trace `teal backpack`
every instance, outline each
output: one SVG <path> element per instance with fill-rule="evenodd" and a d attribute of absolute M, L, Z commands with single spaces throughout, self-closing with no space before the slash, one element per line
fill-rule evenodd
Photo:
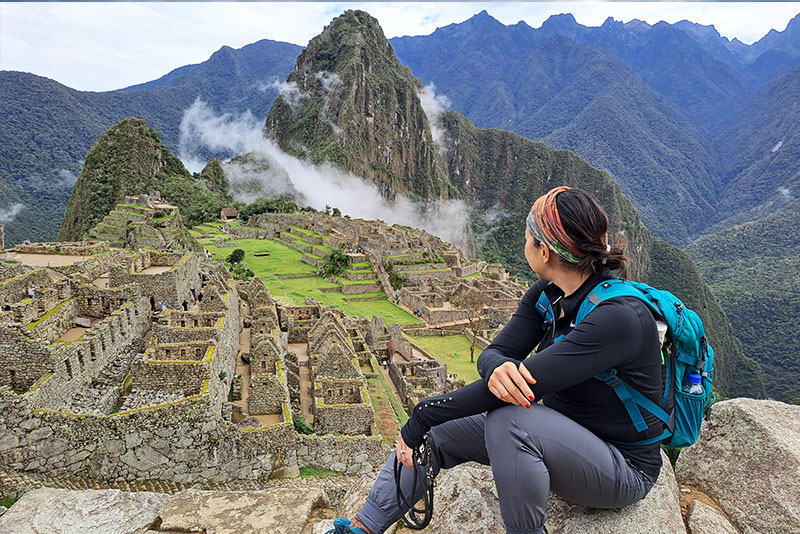
<path fill-rule="evenodd" d="M 648 428 L 640 409 L 644 409 L 665 423 L 666 427 L 661 435 L 627 444 L 632 445 L 646 445 L 660 442 L 669 447 L 677 448 L 689 446 L 698 439 L 702 422 L 716 398 L 712 391 L 714 351 L 707 342 L 704 328 L 699 316 L 670 292 L 653 288 L 645 284 L 615 278 L 598 284 L 580 305 L 574 324 L 579 324 L 599 303 L 611 298 L 625 296 L 635 297 L 646 303 L 658 320 L 666 322 L 667 330 L 661 352 L 662 358 L 662 377 L 664 381 L 664 393 L 660 405 L 653 402 L 618 377 L 614 368 L 594 376 L 612 388 L 623 404 L 637 431 L 642 432 Z M 543 291 L 536 306 L 549 328 L 553 325 L 554 316 L 551 304 Z M 697 372 L 701 377 L 702 394 L 691 394 L 683 391 L 689 383 L 689 372 Z M 558 342 L 563 335 L 553 341 Z"/>

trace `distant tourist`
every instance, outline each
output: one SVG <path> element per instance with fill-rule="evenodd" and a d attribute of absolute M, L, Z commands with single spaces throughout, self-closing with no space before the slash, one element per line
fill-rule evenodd
<path fill-rule="evenodd" d="M 34 299 L 36 296 L 35 286 L 32 284 L 30 284 L 28 288 L 27 293 L 29 298 Z"/>
<path fill-rule="evenodd" d="M 149 300 L 150 301 L 151 311 L 151 312 L 155 312 L 156 310 L 156 300 L 154 296 L 151 296 Z"/>
<path fill-rule="evenodd" d="M 30 238 L 26 238 L 24 242 L 23 243 L 23 244 L 28 245 L 32 244 L 31 243 L 31 242 Z"/>
<path fill-rule="evenodd" d="M 167 312 L 167 303 L 164 301 L 162 301 L 161 304 L 161 310 L 162 314 Z"/>
<path fill-rule="evenodd" d="M 203 293 L 201 292 L 199 292 L 197 298 L 197 302 L 200 303 L 202 302 L 203 298 Z"/>

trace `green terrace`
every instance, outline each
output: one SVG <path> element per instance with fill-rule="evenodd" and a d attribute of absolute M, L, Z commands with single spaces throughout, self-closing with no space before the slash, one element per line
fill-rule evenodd
<path fill-rule="evenodd" d="M 350 294 L 346 295 L 337 290 L 343 285 L 376 284 L 378 279 L 354 282 L 342 277 L 341 284 L 329 282 L 316 275 L 316 268 L 301 261 L 304 254 L 276 240 L 233 238 L 233 246 L 218 247 L 213 244 L 216 239 L 231 237 L 219 230 L 217 223 L 207 223 L 195 227 L 190 232 L 202 247 L 208 250 L 214 259 L 225 260 L 232 251 L 239 247 L 246 252 L 244 262 L 264 283 L 275 298 L 292 305 L 302 305 L 305 301 L 305 297 L 311 297 L 330 306 L 334 306 L 348 314 L 366 318 L 379 314 L 388 325 L 397 322 L 402 324 L 419 323 L 420 320 L 387 300 L 384 292 L 373 292 Z M 283 278 L 284 275 L 305 274 L 303 278 Z M 378 299 L 376 300 L 352 300 L 354 299 Z"/>
<path fill-rule="evenodd" d="M 475 349 L 475 362 L 470 362 L 470 349 L 471 341 L 466 335 L 438 336 L 412 336 L 408 335 L 407 338 L 427 352 L 437 360 L 447 365 L 448 373 L 456 373 L 460 379 L 464 379 L 466 383 L 470 383 L 480 378 L 476 365 L 477 360 L 482 351 L 477 345 Z"/>

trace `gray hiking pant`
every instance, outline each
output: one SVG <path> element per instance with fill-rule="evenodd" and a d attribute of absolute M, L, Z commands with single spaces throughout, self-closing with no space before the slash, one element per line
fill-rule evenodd
<path fill-rule="evenodd" d="M 508 534 L 541 534 L 546 520 L 546 504 L 551 490 L 564 499 L 575 504 L 598 508 L 620 508 L 643 499 L 655 482 L 652 477 L 631 466 L 614 446 L 605 442 L 577 423 L 556 411 L 534 403 L 530 409 L 516 406 L 503 407 L 484 414 L 453 420 L 430 429 L 428 440 L 435 472 L 469 461 L 491 466 L 500 501 L 501 515 Z M 393 469 L 395 455 L 394 451 L 370 491 L 367 501 L 358 516 L 374 534 L 382 533 L 408 510 L 398 504 Z M 425 469 L 418 466 L 417 487 L 413 488 L 413 473 L 410 468 L 402 467 L 401 487 L 408 503 L 415 503 L 425 492 Z"/>

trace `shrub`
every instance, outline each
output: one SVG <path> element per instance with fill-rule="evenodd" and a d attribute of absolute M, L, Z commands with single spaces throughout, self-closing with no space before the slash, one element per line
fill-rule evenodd
<path fill-rule="evenodd" d="M 227 261 L 232 264 L 237 264 L 241 262 L 245 257 L 245 253 L 243 249 L 236 248 L 227 258 Z"/>
<path fill-rule="evenodd" d="M 296 432 L 307 435 L 314 434 L 314 430 L 305 420 L 304 415 L 295 413 L 292 417 L 292 421 Z"/>

